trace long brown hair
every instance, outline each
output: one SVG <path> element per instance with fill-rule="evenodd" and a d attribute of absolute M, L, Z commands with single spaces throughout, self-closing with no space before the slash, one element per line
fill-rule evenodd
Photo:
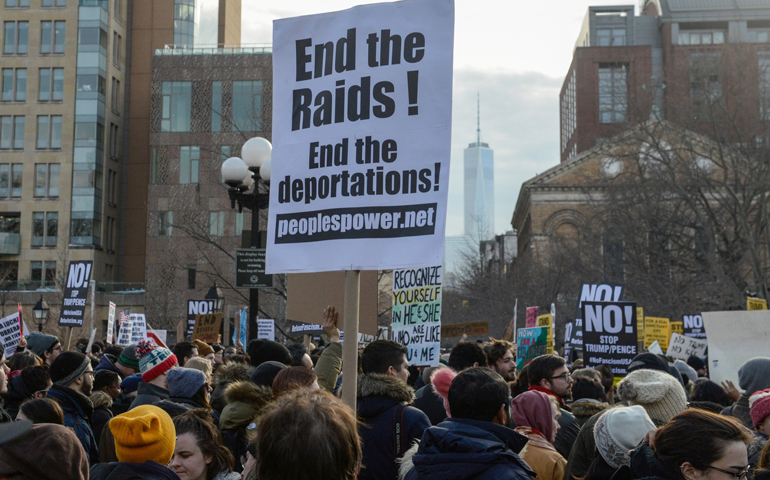
<path fill-rule="evenodd" d="M 731 418 L 696 409 L 688 409 L 676 415 L 664 426 L 660 428 L 655 436 L 653 448 L 657 456 L 664 464 L 678 472 L 683 463 L 688 462 L 695 468 L 702 471 L 707 469 L 711 464 L 724 456 L 727 444 L 731 442 L 742 442 L 747 445 L 752 439 L 744 428 Z"/>
<path fill-rule="evenodd" d="M 193 409 L 177 416 L 173 419 L 177 437 L 188 432 L 193 435 L 204 456 L 211 456 L 212 460 L 207 467 L 207 480 L 212 480 L 219 474 L 224 471 L 229 473 L 233 471 L 235 461 L 233 455 L 224 445 L 223 437 L 216 427 L 209 411 L 202 409 Z"/>

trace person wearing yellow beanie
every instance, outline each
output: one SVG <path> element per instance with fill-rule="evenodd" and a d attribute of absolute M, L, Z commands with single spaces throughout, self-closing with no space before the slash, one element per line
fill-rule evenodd
<path fill-rule="evenodd" d="M 172 458 L 175 446 L 176 432 L 172 419 L 164 410 L 152 405 L 141 405 L 113 418 L 108 425 L 114 439 L 116 456 L 120 462 L 96 464 L 90 471 L 92 480 L 102 480 L 107 478 L 169 480 L 179 480 L 178 476 L 166 466 Z"/>

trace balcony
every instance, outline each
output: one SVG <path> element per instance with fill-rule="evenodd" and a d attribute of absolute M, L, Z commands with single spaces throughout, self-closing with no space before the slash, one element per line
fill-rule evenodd
<path fill-rule="evenodd" d="M 0 255 L 18 255 L 20 252 L 20 233 L 0 232 Z"/>

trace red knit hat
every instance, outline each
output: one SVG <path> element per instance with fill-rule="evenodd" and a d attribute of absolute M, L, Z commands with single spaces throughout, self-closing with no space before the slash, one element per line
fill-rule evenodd
<path fill-rule="evenodd" d="M 751 395 L 749 399 L 750 413 L 754 427 L 756 428 L 759 424 L 763 422 L 768 415 L 770 415 L 770 389 L 759 391 Z"/>

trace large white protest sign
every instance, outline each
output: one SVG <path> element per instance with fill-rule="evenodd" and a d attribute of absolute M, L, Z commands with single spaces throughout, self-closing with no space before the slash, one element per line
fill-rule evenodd
<path fill-rule="evenodd" d="M 147 339 L 147 335 L 146 334 L 147 330 L 147 326 L 145 316 L 144 314 L 134 314 L 130 314 L 131 328 L 131 334 L 130 343 L 134 344 Z"/>
<path fill-rule="evenodd" d="M 106 342 L 110 344 L 113 342 L 114 331 L 116 308 L 116 304 L 112 302 L 109 302 L 108 319 L 107 329 L 106 336 Z"/>
<path fill-rule="evenodd" d="M 273 142 L 266 273 L 407 268 L 442 264 L 450 156 L 454 14 L 454 0 L 425 0 L 364 5 L 338 12 L 284 19 L 273 22 Z"/>
<path fill-rule="evenodd" d="M 770 310 L 759 310 L 757 311 L 740 311 L 706 312 L 702 313 L 705 328 L 708 333 L 708 368 L 710 379 L 718 384 L 728 379 L 738 386 L 738 369 L 748 360 L 755 357 L 768 357 L 770 341 Z"/>
<path fill-rule="evenodd" d="M 441 310 L 441 266 L 415 269 L 395 270 L 393 276 L 392 339 L 408 348 L 407 359 L 410 365 L 425 366 L 438 366 L 440 357 L 441 324 L 440 320 Z"/>
<path fill-rule="evenodd" d="M 16 312 L 0 320 L 0 340 L 4 348 L 4 352 L 7 359 L 13 356 L 21 338 L 22 332 L 21 323 L 19 319 L 19 313 Z"/>
<path fill-rule="evenodd" d="M 127 346 L 131 344 L 132 332 L 132 322 L 129 316 L 129 319 L 122 321 L 120 324 L 119 330 L 116 342 L 117 345 L 122 346 Z"/>
<path fill-rule="evenodd" d="M 696 338 L 692 338 L 673 332 L 669 341 L 668 348 L 666 355 L 674 359 L 680 359 L 686 361 L 691 355 L 701 358 L 705 356 L 707 346 L 707 342 Z"/>
<path fill-rule="evenodd" d="M 272 319 L 257 319 L 257 339 L 275 340 L 275 321 Z"/>

